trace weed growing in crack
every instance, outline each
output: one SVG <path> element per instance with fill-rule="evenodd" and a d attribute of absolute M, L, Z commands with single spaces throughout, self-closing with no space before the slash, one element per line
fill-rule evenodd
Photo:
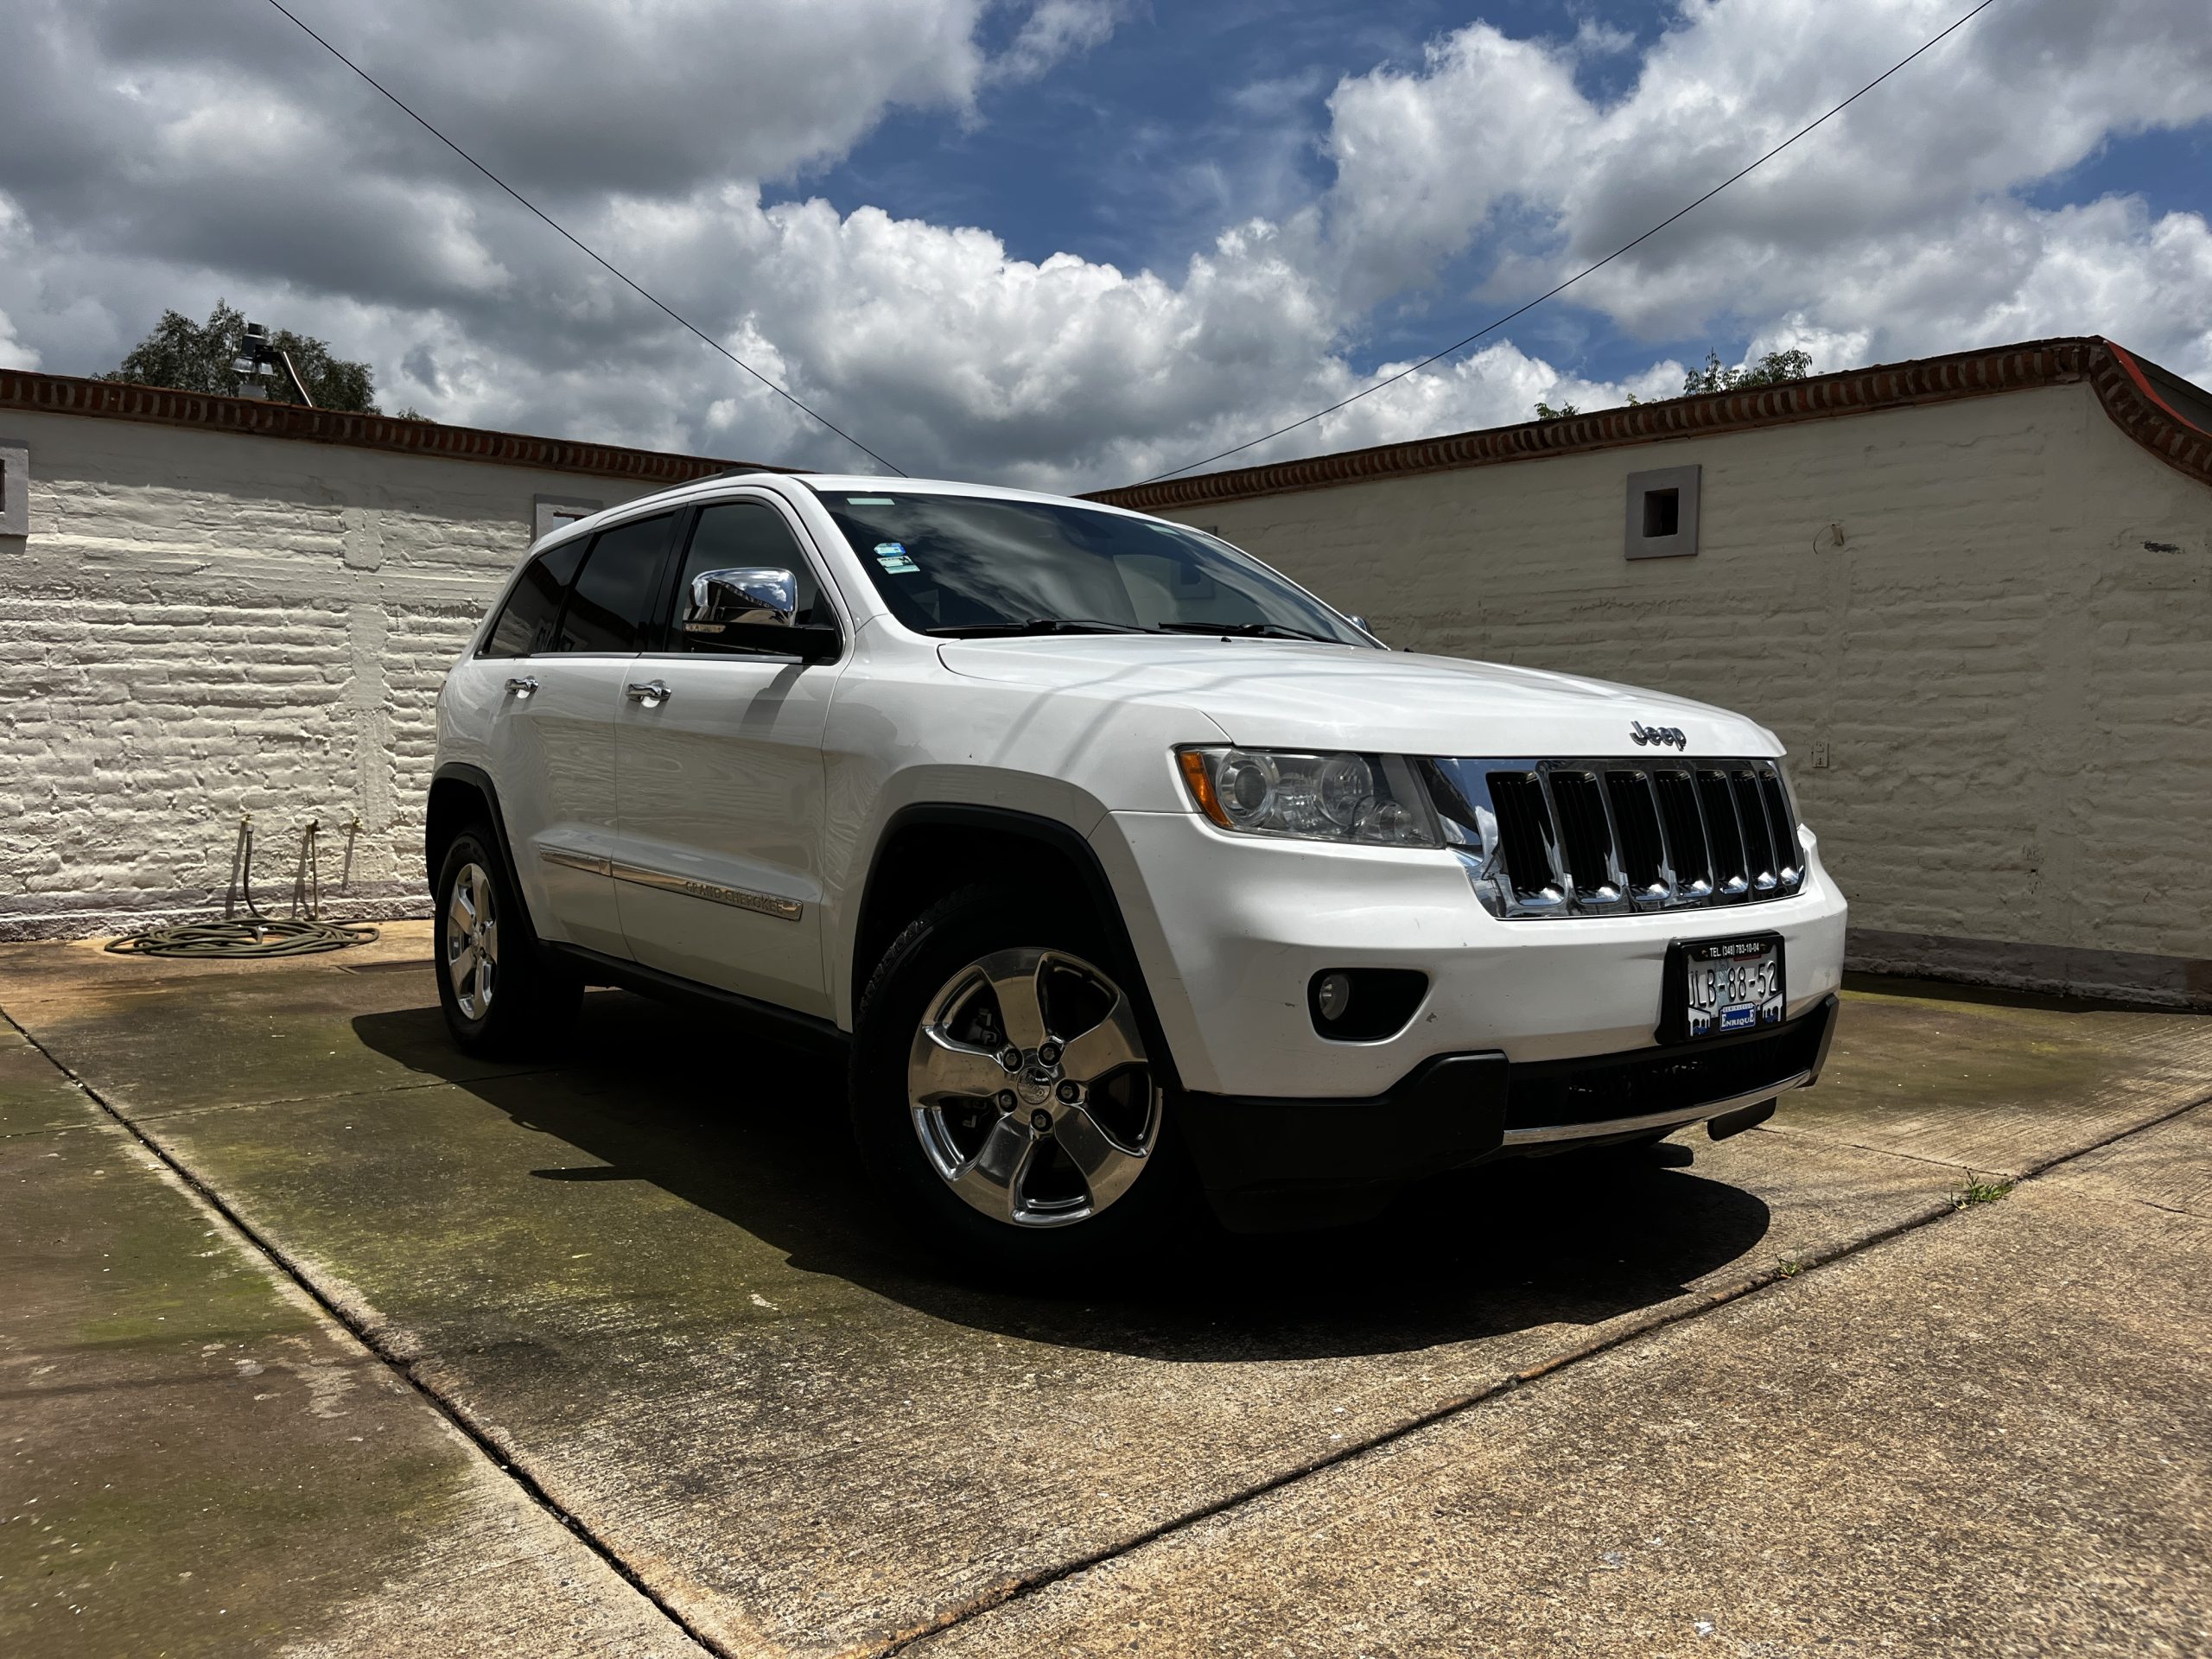
<path fill-rule="evenodd" d="M 1986 1179 L 1969 1170 L 1964 1180 L 1952 1191 L 1950 1195 L 1953 1210 L 1963 1210 L 1972 1206 L 1993 1203 L 2009 1196 L 2016 1183 L 2010 1179 Z"/>

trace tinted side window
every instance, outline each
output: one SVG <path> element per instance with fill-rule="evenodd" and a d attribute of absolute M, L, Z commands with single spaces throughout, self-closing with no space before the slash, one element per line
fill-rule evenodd
<path fill-rule="evenodd" d="M 650 621 L 656 582 L 671 521 L 668 514 L 616 527 L 599 534 L 571 591 L 551 648 L 556 652 L 635 652 L 642 648 Z"/>
<path fill-rule="evenodd" d="M 704 571 L 732 568 L 788 569 L 795 577 L 795 623 L 799 626 L 835 626 L 835 613 L 823 599 L 813 570 L 785 519 L 774 507 L 760 501 L 736 501 L 710 505 L 701 511 L 679 569 L 675 597 L 675 617 L 680 621 L 689 603 L 691 581 Z M 671 634 L 674 648 L 710 652 L 741 649 L 712 636 L 683 634 L 679 628 Z"/>
<path fill-rule="evenodd" d="M 587 538 L 577 537 L 550 549 L 531 562 L 512 592 L 483 647 L 483 656 L 497 658 L 522 656 L 545 649 L 554 624 L 587 543 Z"/>

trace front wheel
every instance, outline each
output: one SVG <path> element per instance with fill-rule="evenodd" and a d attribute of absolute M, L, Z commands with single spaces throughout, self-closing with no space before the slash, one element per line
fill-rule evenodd
<path fill-rule="evenodd" d="M 969 888 L 936 905 L 901 934 L 871 980 L 857 1020 L 850 1091 L 855 1128 L 865 1156 L 910 1217 L 960 1254 L 991 1265 L 1042 1270 L 1094 1263 L 1158 1244 L 1187 1214 L 1188 1184 L 1173 1137 L 1171 1103 L 1131 991 L 1135 977 L 1084 914 L 1058 914 L 1009 889 Z"/>

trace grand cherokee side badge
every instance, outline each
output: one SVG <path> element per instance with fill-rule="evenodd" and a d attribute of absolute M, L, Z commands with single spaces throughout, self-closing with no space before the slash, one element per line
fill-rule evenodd
<path fill-rule="evenodd" d="M 1687 734 L 1680 728 L 1669 727 L 1646 727 L 1632 720 L 1630 730 L 1632 741 L 1640 746 L 1651 745 L 1673 747 L 1678 750 L 1687 750 Z"/>

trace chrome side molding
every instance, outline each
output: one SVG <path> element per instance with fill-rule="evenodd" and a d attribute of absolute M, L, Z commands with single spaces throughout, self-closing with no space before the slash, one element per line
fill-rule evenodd
<path fill-rule="evenodd" d="M 615 880 L 694 898 L 792 922 L 800 920 L 804 906 L 799 902 L 759 892 L 730 887 L 626 863 L 613 862 L 609 872 Z"/>
<path fill-rule="evenodd" d="M 606 857 L 550 848 L 540 848 L 539 854 L 542 861 L 557 866 L 604 876 L 611 874 L 610 861 Z"/>
<path fill-rule="evenodd" d="M 804 917 L 802 902 L 766 893 L 719 885 L 604 857 L 548 848 L 539 849 L 543 861 L 662 891 L 666 891 L 795 923 Z"/>

